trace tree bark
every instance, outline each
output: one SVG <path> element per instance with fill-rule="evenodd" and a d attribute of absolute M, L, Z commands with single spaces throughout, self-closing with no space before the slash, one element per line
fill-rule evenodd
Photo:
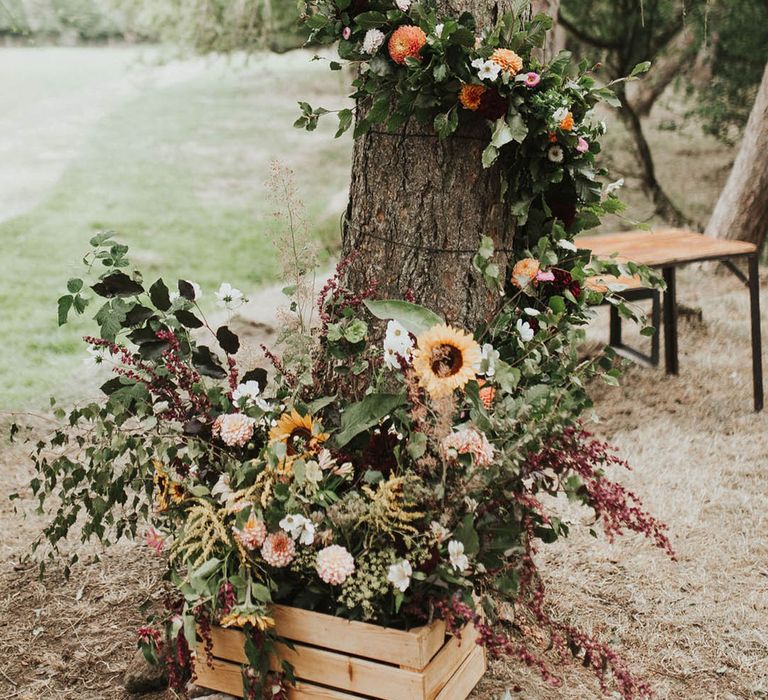
<path fill-rule="evenodd" d="M 761 84 L 745 130 L 743 139 L 731 172 L 707 226 L 706 234 L 715 237 L 748 241 L 755 243 L 759 248 L 763 245 L 768 227 L 768 65 L 766 65 Z"/>
<path fill-rule="evenodd" d="M 501 179 L 498 165 L 484 170 L 480 159 L 489 137 L 488 125 L 470 114 L 463 114 L 456 134 L 441 142 L 430 127 L 411 122 L 394 135 L 376 129 L 355 140 L 349 203 L 343 234 L 343 255 L 356 254 L 349 270 L 348 282 L 353 289 L 365 289 L 375 278 L 379 296 L 402 298 L 407 295 L 444 316 L 448 322 L 472 329 L 489 319 L 498 304 L 498 295 L 489 290 L 471 263 L 484 234 L 494 239 L 501 275 L 506 277 L 516 223 L 501 200 Z M 505 12 L 511 10 L 512 0 L 438 0 L 438 13 L 457 16 L 465 10 L 473 13 L 481 28 L 492 24 Z"/>
<path fill-rule="evenodd" d="M 548 33 L 546 41 L 541 54 L 541 58 L 545 61 L 550 61 L 565 49 L 565 41 L 566 37 L 564 28 L 559 25 L 558 19 L 561 0 L 532 0 L 532 11 L 534 15 L 541 13 L 547 14 L 552 17 L 555 23 L 552 30 Z"/>
<path fill-rule="evenodd" d="M 656 101 L 670 84 L 681 72 L 692 57 L 690 49 L 695 39 L 693 32 L 683 28 L 669 43 L 660 57 L 654 61 L 652 71 L 642 80 L 627 85 L 627 97 L 638 117 L 644 117 L 648 115 Z"/>

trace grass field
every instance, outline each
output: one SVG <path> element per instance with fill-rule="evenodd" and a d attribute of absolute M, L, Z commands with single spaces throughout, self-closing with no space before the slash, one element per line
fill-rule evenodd
<path fill-rule="evenodd" d="M 77 381 L 84 349 L 79 337 L 88 323 L 56 328 L 55 303 L 68 277 L 80 272 L 79 262 L 94 231 L 113 228 L 130 247 L 149 275 L 183 276 L 202 284 L 212 305 L 214 288 L 224 279 L 248 292 L 276 277 L 270 234 L 272 216 L 265 185 L 273 158 L 292 168 L 317 238 L 331 250 L 338 240 L 339 194 L 345 190 L 349 174 L 350 139 L 333 140 L 330 123 L 313 135 L 292 128 L 299 97 L 333 106 L 343 94 L 342 78 L 306 53 L 211 61 L 195 60 L 154 67 L 155 49 L 48 49 L 4 49 L 0 54 L 0 73 L 5 77 L 0 98 L 13 106 L 0 119 L 0 151 L 9 156 L 3 161 L 0 202 L 0 334 L 5 343 L 0 358 L 0 395 L 3 409 L 41 405 L 56 390 L 66 391 Z"/>

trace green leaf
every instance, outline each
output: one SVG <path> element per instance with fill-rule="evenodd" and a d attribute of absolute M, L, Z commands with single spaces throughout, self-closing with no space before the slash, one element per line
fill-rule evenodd
<path fill-rule="evenodd" d="M 473 518 L 473 514 L 467 514 L 454 532 L 454 538 L 458 540 L 464 544 L 464 552 L 469 555 L 476 554 L 479 550 L 480 546 L 478 534 L 474 527 Z"/>
<path fill-rule="evenodd" d="M 484 150 L 482 154 L 482 164 L 484 168 L 488 168 L 495 162 L 498 157 L 498 150 L 493 144 L 489 144 Z"/>
<path fill-rule="evenodd" d="M 632 70 L 629 77 L 635 77 L 645 73 L 650 69 L 651 65 L 651 61 L 646 61 L 637 64 Z"/>
<path fill-rule="evenodd" d="M 72 306 L 74 299 L 72 295 L 66 295 L 58 298 L 58 325 L 61 326 L 66 324 L 69 312 Z"/>
<path fill-rule="evenodd" d="M 215 557 L 206 561 L 191 574 L 190 578 L 197 578 L 202 579 L 206 578 L 215 572 L 221 564 L 221 560 Z"/>
<path fill-rule="evenodd" d="M 83 281 L 80 279 L 74 278 L 67 281 L 67 288 L 70 293 L 75 294 L 81 290 L 83 286 Z"/>
<path fill-rule="evenodd" d="M 458 126 L 458 114 L 455 109 L 451 109 L 448 113 L 441 113 L 436 116 L 433 123 L 435 130 L 440 138 L 445 138 L 454 132 Z"/>
<path fill-rule="evenodd" d="M 158 279 L 155 283 L 151 285 L 149 292 L 150 298 L 154 306 L 159 310 L 166 311 L 171 307 L 171 303 L 169 295 L 169 291 L 162 279 Z"/>
<path fill-rule="evenodd" d="M 335 135 L 336 139 L 339 137 L 349 129 L 352 123 L 353 113 L 351 109 L 343 109 L 338 113 L 339 125 L 338 129 Z"/>
<path fill-rule="evenodd" d="M 427 445 L 427 436 L 423 433 L 419 432 L 411 433 L 407 449 L 408 453 L 412 459 L 416 460 L 423 456 L 426 451 Z"/>
<path fill-rule="evenodd" d="M 511 116 L 509 123 L 509 127 L 512 138 L 516 143 L 522 143 L 528 134 L 528 127 L 519 113 L 516 113 Z"/>
<path fill-rule="evenodd" d="M 357 435 L 380 422 L 383 418 L 403 402 L 403 394 L 389 394 L 378 393 L 368 395 L 361 401 L 351 405 L 343 412 L 341 423 L 342 430 L 335 437 L 336 447 L 342 447 Z"/>
<path fill-rule="evenodd" d="M 365 300 L 364 302 L 369 311 L 377 318 L 384 320 L 392 319 L 398 322 L 411 333 L 417 336 L 433 327 L 445 323 L 442 318 L 429 309 L 409 302 L 398 300 Z"/>
<path fill-rule="evenodd" d="M 379 27 L 387 23 L 387 19 L 385 15 L 379 12 L 371 11 L 359 14 L 355 18 L 356 24 L 362 28 L 369 29 Z"/>
<path fill-rule="evenodd" d="M 513 134 L 504 118 L 500 118 L 496 122 L 491 141 L 491 145 L 497 149 L 501 148 L 506 144 L 513 140 Z"/>

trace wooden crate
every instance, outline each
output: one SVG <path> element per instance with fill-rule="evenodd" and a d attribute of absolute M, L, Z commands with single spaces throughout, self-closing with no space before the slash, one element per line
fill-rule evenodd
<path fill-rule="evenodd" d="M 289 694 L 290 700 L 353 700 L 363 698 L 376 698 L 386 700 L 465 700 L 486 670 L 485 650 L 475 643 L 477 635 L 471 624 L 464 629 L 460 638 L 447 636 L 444 623 L 439 621 L 406 632 L 285 606 L 274 606 L 273 611 L 278 633 L 293 643 L 294 650 L 279 644 L 277 657 L 293 664 L 297 682 Z M 199 645 L 195 660 L 196 684 L 242 698 L 241 665 L 246 663 L 242 631 L 216 627 L 212 629 L 213 653 L 214 658 L 212 667 L 207 664 L 204 650 Z M 279 668 L 279 659 L 273 659 L 274 668 Z"/>

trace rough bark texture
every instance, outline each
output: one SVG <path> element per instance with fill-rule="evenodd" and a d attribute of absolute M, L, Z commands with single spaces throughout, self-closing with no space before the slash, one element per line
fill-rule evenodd
<path fill-rule="evenodd" d="M 500 180 L 498 168 L 483 169 L 480 156 L 488 140 L 488 127 L 480 121 L 460 125 L 457 135 L 441 142 L 430 128 L 412 122 L 395 135 L 375 130 L 356 140 L 354 149 L 350 197 L 343 237 L 343 254 L 358 253 L 350 269 L 349 284 L 355 289 L 363 289 L 375 278 L 380 296 L 402 298 L 409 290 L 417 302 L 435 309 L 449 322 L 472 328 L 490 316 L 498 300 L 487 288 L 470 263 L 483 235 L 491 235 L 498 249 L 511 249 L 515 226 L 500 200 Z M 457 15 L 464 11 L 471 11 L 482 26 L 494 22 L 499 15 L 510 9 L 510 0 L 444 0 L 438 3 L 440 12 Z M 498 258 L 502 274 L 506 274 L 507 254 L 501 253 Z"/>
<path fill-rule="evenodd" d="M 768 226 L 768 69 L 767 65 L 748 121 L 740 148 L 726 184 L 719 198 L 706 230 L 707 235 L 753 242 L 760 246 L 764 243 Z"/>
<path fill-rule="evenodd" d="M 638 117 L 644 117 L 649 114 L 654 104 L 664 91 L 690 62 L 692 57 L 691 48 L 695 40 L 693 32 L 687 29 L 682 29 L 669 43 L 661 56 L 653 62 L 652 70 L 644 79 L 628 85 L 627 90 L 627 97 Z"/>
<path fill-rule="evenodd" d="M 565 44 L 566 36 L 564 28 L 559 25 L 558 19 L 561 0 L 532 0 L 532 10 L 533 14 L 546 13 L 556 21 L 552 31 L 548 33 L 546 41 L 541 54 L 544 61 L 550 61 L 561 51 L 565 49 Z"/>

